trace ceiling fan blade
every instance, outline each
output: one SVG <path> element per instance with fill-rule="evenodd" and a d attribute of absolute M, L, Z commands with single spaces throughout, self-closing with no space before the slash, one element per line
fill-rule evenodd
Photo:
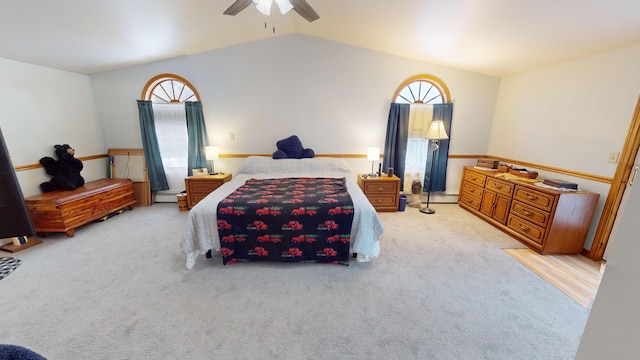
<path fill-rule="evenodd" d="M 320 18 L 319 16 L 313 8 L 304 0 L 290 0 L 290 2 L 293 6 L 293 10 L 295 11 L 309 22 L 312 22 Z"/>
<path fill-rule="evenodd" d="M 232 5 L 223 12 L 223 14 L 228 15 L 235 15 L 246 8 L 254 2 L 251 0 L 236 0 Z"/>

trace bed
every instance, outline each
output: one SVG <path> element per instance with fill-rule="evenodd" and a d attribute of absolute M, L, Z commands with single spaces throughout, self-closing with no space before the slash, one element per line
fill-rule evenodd
<path fill-rule="evenodd" d="M 365 262 L 380 254 L 379 238 L 384 233 L 384 227 L 377 213 L 357 184 L 356 176 L 344 160 L 323 157 L 296 159 L 274 159 L 264 156 L 250 156 L 241 166 L 231 181 L 227 182 L 211 193 L 189 211 L 181 241 L 181 249 L 186 257 L 186 266 L 189 270 L 194 266 L 198 256 L 211 251 L 221 256 L 225 259 L 231 242 L 221 240 L 220 232 L 224 235 L 225 226 L 219 226 L 224 214 L 227 202 L 241 191 L 245 190 L 248 182 L 255 182 L 265 186 L 265 181 L 277 182 L 268 186 L 275 188 L 282 187 L 282 180 L 295 180 L 333 181 L 343 183 L 350 203 L 330 206 L 344 210 L 351 223 L 347 232 L 344 227 L 331 234 L 327 233 L 331 226 L 322 226 L 326 221 L 319 219 L 322 214 L 318 213 L 315 221 L 319 224 L 313 231 L 318 235 L 323 237 L 338 235 L 335 245 L 346 247 L 346 251 L 355 256 L 357 262 Z M 299 236 L 294 231 L 300 218 L 292 211 L 285 209 L 284 213 L 292 217 L 279 230 L 288 237 Z M 311 207 L 312 210 L 320 203 L 314 197 L 311 204 L 301 193 L 302 202 L 295 203 L 296 209 Z M 288 262 L 295 261 L 297 245 L 292 245 L 290 256 L 282 256 L 282 260 Z M 291 245 L 291 238 L 281 239 L 284 244 Z M 257 229 L 245 226 L 247 233 Z M 256 249 L 257 254 L 251 254 L 258 258 L 262 250 Z M 335 193 L 333 198 L 343 197 Z M 341 260 L 332 262 L 345 263 Z M 228 216 L 237 215 L 232 212 Z M 250 209 L 251 214 L 257 213 Z M 304 235 L 309 235 L 309 230 Z"/>

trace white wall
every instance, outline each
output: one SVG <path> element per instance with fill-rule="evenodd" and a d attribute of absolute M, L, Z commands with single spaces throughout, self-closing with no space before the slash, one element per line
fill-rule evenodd
<path fill-rule="evenodd" d="M 90 80 L 88 76 L 28 64 L 0 58 L 0 125 L 14 166 L 37 164 L 41 156 L 55 157 L 53 145 L 67 143 L 74 148 L 78 157 L 104 153 L 105 149 L 94 103 Z M 24 197 L 40 194 L 39 184 L 51 178 L 41 169 L 21 171 L 17 173 Z M 84 168 L 81 174 L 88 181 L 106 176 L 106 160 L 83 161 Z"/>
<path fill-rule="evenodd" d="M 621 152 L 640 92 L 640 45 L 503 78 L 501 82 L 491 134 L 488 153 L 496 156 L 613 178 L 617 164 L 608 163 L 609 152 Z M 562 175 L 541 173 L 545 177 L 561 178 L 578 183 L 581 188 L 600 194 L 599 204 L 584 247 L 590 248 L 609 188 L 609 184 Z"/>
<path fill-rule="evenodd" d="M 637 181 L 632 187 L 628 187 L 621 209 L 623 213 L 616 221 L 611 241 L 615 242 L 615 247 L 608 251 L 609 255 L 606 268 L 596 297 L 594 301 L 581 343 L 575 359 L 628 359 L 636 357 L 640 351 L 640 343 L 637 339 L 637 335 L 640 329 L 640 310 L 638 306 L 638 300 L 640 296 L 640 275 L 638 257 L 640 250 L 640 243 L 638 239 L 638 219 L 640 219 L 640 190 Z M 636 160 L 636 165 L 640 159 L 640 155 Z"/>
<path fill-rule="evenodd" d="M 413 75 L 424 73 L 440 77 L 449 88 L 454 102 L 450 153 L 459 154 L 485 154 L 487 149 L 499 79 L 432 64 L 399 57 L 307 36 L 294 34 L 129 68 L 92 75 L 91 80 L 107 147 L 141 147 L 136 99 L 140 98 L 144 86 L 151 77 L 161 73 L 173 73 L 184 77 L 193 84 L 201 96 L 210 139 L 224 153 L 238 154 L 259 153 L 269 154 L 275 150 L 275 141 L 293 134 L 299 135 L 304 146 L 325 154 L 364 154 L 369 146 L 384 146 L 387 119 L 391 98 L 399 85 Z M 216 168 L 232 173 L 237 168 L 238 160 L 222 159 L 216 162 Z M 452 191 L 458 192 L 459 170 L 450 177 Z M 360 161 L 354 171 L 370 172 L 370 162 Z M 235 141 L 228 138 L 229 132 L 235 133 Z M 452 167 L 462 167 L 454 161 Z"/>

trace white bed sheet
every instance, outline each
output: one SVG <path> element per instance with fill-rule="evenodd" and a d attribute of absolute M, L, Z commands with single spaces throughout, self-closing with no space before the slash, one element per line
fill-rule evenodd
<path fill-rule="evenodd" d="M 198 256 L 210 250 L 220 252 L 220 241 L 217 226 L 217 207 L 219 202 L 248 180 L 252 178 L 323 177 L 346 177 L 347 190 L 350 195 L 354 205 L 354 215 L 351 233 L 351 251 L 358 254 L 357 261 L 369 261 L 370 257 L 378 257 L 380 252 L 379 238 L 384 233 L 384 226 L 377 213 L 357 184 L 356 176 L 345 162 L 339 159 L 325 158 L 297 159 L 282 159 L 276 160 L 266 157 L 249 157 L 232 180 L 224 184 L 206 197 L 190 210 L 183 233 L 181 243 L 182 252 L 186 255 L 186 267 L 191 270 Z"/>

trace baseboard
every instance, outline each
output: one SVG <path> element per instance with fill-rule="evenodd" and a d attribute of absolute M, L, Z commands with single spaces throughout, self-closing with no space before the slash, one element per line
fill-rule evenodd
<path fill-rule="evenodd" d="M 429 204 L 458 204 L 458 194 L 444 193 L 432 193 L 429 197 Z M 403 195 L 407 195 L 408 203 L 416 204 L 416 195 L 408 193 Z M 423 194 L 421 203 L 426 205 L 427 199 L 426 194 Z"/>

